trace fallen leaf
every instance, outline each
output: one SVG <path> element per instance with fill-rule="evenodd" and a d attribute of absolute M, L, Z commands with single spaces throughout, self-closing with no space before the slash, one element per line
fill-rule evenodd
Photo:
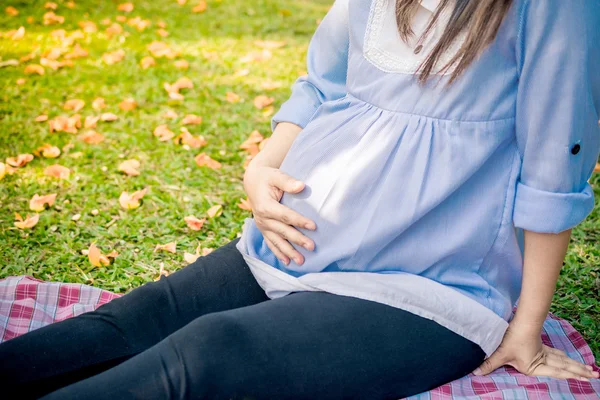
<path fill-rule="evenodd" d="M 253 102 L 254 106 L 259 109 L 262 109 L 270 105 L 274 102 L 274 98 L 263 95 L 256 96 Z"/>
<path fill-rule="evenodd" d="M 112 113 L 103 113 L 102 115 L 101 113 L 100 119 L 101 121 L 108 122 L 116 121 L 118 118 L 118 116 Z"/>
<path fill-rule="evenodd" d="M 65 110 L 69 110 L 74 112 L 78 112 L 79 111 L 85 106 L 85 102 L 83 100 L 77 99 L 72 99 L 67 101 L 66 101 L 63 106 L 64 111 Z"/>
<path fill-rule="evenodd" d="M 138 17 L 130 18 L 127 22 L 127 24 L 133 27 L 134 27 L 140 32 L 144 31 L 147 27 L 151 25 L 151 23 L 149 20 L 141 18 L 142 17 L 136 16 Z"/>
<path fill-rule="evenodd" d="M 226 95 L 226 101 L 230 102 L 231 103 L 236 103 L 240 101 L 240 96 L 235 93 L 231 92 L 227 92 Z"/>
<path fill-rule="evenodd" d="M 128 2 L 126 3 L 122 3 L 117 6 L 117 10 L 120 11 L 128 13 L 133 11 L 134 10 L 134 6 L 133 3 Z"/>
<path fill-rule="evenodd" d="M 19 13 L 19 12 L 16 8 L 12 6 L 9 6 L 5 8 L 6 15 L 13 16 L 13 17 L 18 15 Z"/>
<path fill-rule="evenodd" d="M 43 114 L 35 118 L 35 122 L 44 122 L 48 120 L 48 116 Z"/>
<path fill-rule="evenodd" d="M 200 256 L 200 254 L 193 254 L 185 252 L 184 253 L 184 259 L 186 263 L 191 264 L 195 262 Z"/>
<path fill-rule="evenodd" d="M 268 41 L 255 41 L 254 44 L 259 47 L 267 49 L 274 49 L 283 47 L 287 43 L 284 41 L 272 41 L 266 40 Z"/>
<path fill-rule="evenodd" d="M 15 59 L 11 59 L 4 61 L 0 61 L 0 68 L 19 65 L 19 61 Z"/>
<path fill-rule="evenodd" d="M 15 226 L 20 229 L 29 229 L 34 227 L 39 221 L 39 214 L 37 214 L 37 213 L 32 216 L 28 215 L 24 220 L 19 213 L 15 213 L 15 217 L 16 221 L 14 223 Z"/>
<path fill-rule="evenodd" d="M 165 57 L 169 59 L 173 59 L 177 57 L 178 53 L 172 49 L 169 45 L 163 42 L 159 41 L 154 41 L 149 44 L 147 48 L 154 57 L 159 58 Z"/>
<path fill-rule="evenodd" d="M 218 169 L 222 167 L 221 163 L 213 159 L 205 153 L 200 153 L 195 157 L 195 161 L 198 166 L 201 167 L 205 166 L 208 167 L 212 169 Z"/>
<path fill-rule="evenodd" d="M 132 98 L 128 98 L 119 103 L 119 107 L 121 110 L 128 111 L 134 110 L 137 106 L 138 105 L 136 101 Z"/>
<path fill-rule="evenodd" d="M 594 169 L 594 172 L 600 172 L 600 163 L 597 163 Z"/>
<path fill-rule="evenodd" d="M 91 130 L 84 133 L 79 136 L 79 139 L 88 144 L 98 144 L 104 141 L 105 137 L 101 134 L 93 130 Z"/>
<path fill-rule="evenodd" d="M 97 31 L 97 27 L 95 23 L 92 21 L 79 21 L 78 24 L 79 27 L 82 28 L 83 32 L 89 33 L 93 33 Z"/>
<path fill-rule="evenodd" d="M 118 170 L 124 173 L 129 176 L 136 176 L 141 175 L 137 168 L 140 168 L 140 164 L 139 160 L 132 159 L 124 161 L 118 165 Z"/>
<path fill-rule="evenodd" d="M 84 121 L 83 125 L 85 129 L 92 129 L 96 128 L 98 120 L 100 119 L 100 116 L 86 116 L 84 120 Z"/>
<path fill-rule="evenodd" d="M 187 224 L 190 229 L 194 231 L 199 231 L 203 226 L 206 220 L 205 218 L 201 219 L 199 219 L 196 217 L 192 215 L 185 217 L 184 220 Z"/>
<path fill-rule="evenodd" d="M 267 49 L 263 49 L 262 51 L 248 53 L 248 54 L 241 58 L 240 57 L 240 62 L 244 63 L 248 63 L 259 62 L 268 60 L 272 58 L 272 54 L 271 51 Z"/>
<path fill-rule="evenodd" d="M 73 48 L 71 52 L 65 54 L 64 57 L 66 59 L 75 59 L 87 57 L 89 55 L 88 51 L 84 49 L 77 43 Z"/>
<path fill-rule="evenodd" d="M 63 24 L 64 22 L 64 18 L 65 17 L 56 15 L 54 12 L 51 11 L 47 12 L 43 15 L 43 24 L 46 25 L 59 24 Z"/>
<path fill-rule="evenodd" d="M 70 169 L 65 167 L 58 164 L 54 164 L 56 165 L 48 166 L 44 171 L 44 175 L 57 178 L 60 179 L 65 179 L 69 178 L 70 173 Z"/>
<path fill-rule="evenodd" d="M 45 67 L 47 67 L 54 70 L 57 70 L 66 66 L 70 66 L 71 67 L 73 66 L 73 62 L 69 60 L 70 61 L 60 61 L 52 60 L 45 58 L 41 58 L 40 60 L 40 64 Z"/>
<path fill-rule="evenodd" d="M 205 248 L 203 249 L 202 250 L 201 255 L 204 256 L 208 255 L 209 254 L 215 250 L 212 248 Z"/>
<path fill-rule="evenodd" d="M 92 108 L 95 110 L 100 110 L 105 108 L 106 106 L 105 99 L 101 97 L 97 97 L 99 98 L 94 99 L 92 103 Z"/>
<path fill-rule="evenodd" d="M 0 162 L 0 180 L 2 180 L 6 174 L 7 172 L 7 167 L 4 163 Z"/>
<path fill-rule="evenodd" d="M 43 75 L 46 73 L 45 72 L 44 68 L 40 65 L 34 64 L 30 64 L 25 67 L 24 72 L 26 74 L 34 74 Z"/>
<path fill-rule="evenodd" d="M 250 71 L 249 69 L 243 69 L 236 71 L 234 74 L 235 77 L 241 77 L 249 75 Z"/>
<path fill-rule="evenodd" d="M 22 25 L 20 28 L 15 31 L 10 33 L 7 37 L 13 40 L 18 40 L 22 39 L 25 35 L 25 29 Z"/>
<path fill-rule="evenodd" d="M 53 119 L 48 121 L 50 133 L 57 132 L 65 132 L 73 134 L 76 134 L 81 126 L 81 114 L 76 114 L 70 117 L 58 116 Z"/>
<path fill-rule="evenodd" d="M 206 212 L 209 218 L 213 218 L 218 216 L 221 215 L 222 211 L 222 206 L 220 205 L 216 205 L 211 207 Z"/>
<path fill-rule="evenodd" d="M 244 199 L 240 199 L 240 203 L 237 204 L 237 206 L 241 209 L 249 211 L 252 211 L 252 207 L 250 202 L 248 198 Z"/>
<path fill-rule="evenodd" d="M 16 84 L 18 85 L 22 85 L 26 83 L 26 79 L 22 78 L 20 78 L 16 80 Z"/>
<path fill-rule="evenodd" d="M 127 17 L 123 15 L 119 15 L 114 18 L 119 22 L 123 23 L 127 21 Z"/>
<path fill-rule="evenodd" d="M 181 94 L 177 92 L 169 92 L 169 98 L 173 100 L 177 100 L 180 101 L 184 100 L 184 96 Z"/>
<path fill-rule="evenodd" d="M 169 252 L 172 253 L 176 253 L 176 242 L 171 242 L 163 245 L 159 244 L 155 246 L 154 252 L 161 251 Z"/>
<path fill-rule="evenodd" d="M 60 154 L 61 152 L 59 148 L 55 146 L 50 145 L 52 144 L 45 143 L 45 144 L 37 148 L 34 152 L 35 155 L 39 157 L 39 156 L 43 156 L 45 158 L 57 158 Z"/>
<path fill-rule="evenodd" d="M 120 195 L 119 202 L 122 208 L 129 210 L 138 208 L 141 204 L 141 200 L 145 195 L 148 189 L 143 189 L 135 192 L 130 195 L 128 192 L 124 192 Z"/>
<path fill-rule="evenodd" d="M 163 114 L 163 118 L 170 119 L 176 119 L 178 116 L 178 114 L 172 110 L 168 110 Z"/>
<path fill-rule="evenodd" d="M 102 60 L 108 65 L 112 65 L 121 61 L 122 61 L 125 56 L 125 54 L 124 50 L 120 49 L 115 51 L 111 52 L 104 53 L 102 56 Z"/>
<path fill-rule="evenodd" d="M 162 124 L 155 128 L 153 132 L 154 136 L 158 137 L 160 141 L 167 141 L 171 139 L 175 136 L 175 133 L 170 130 L 166 124 Z"/>
<path fill-rule="evenodd" d="M 180 5 L 185 5 L 187 1 L 188 0 L 177 0 L 177 3 Z"/>
<path fill-rule="evenodd" d="M 192 148 L 199 148 L 206 145 L 207 143 L 206 139 L 202 136 L 195 137 L 184 127 L 180 127 L 181 134 L 175 138 L 175 143 L 179 144 L 180 143 L 188 146 Z"/>
<path fill-rule="evenodd" d="M 189 114 L 185 116 L 181 122 L 184 125 L 198 125 L 202 123 L 202 117 L 194 114 Z"/>
<path fill-rule="evenodd" d="M 147 57 L 143 57 L 140 62 L 140 66 L 144 69 L 147 69 L 151 67 L 156 65 L 155 59 L 154 58 L 150 56 L 145 56 Z"/>
<path fill-rule="evenodd" d="M 20 154 L 15 157 L 12 157 L 6 158 L 6 163 L 11 166 L 16 168 L 20 168 L 24 166 L 28 163 L 33 160 L 34 156 L 31 154 Z"/>
<path fill-rule="evenodd" d="M 56 10 L 58 6 L 56 3 L 52 2 L 46 2 L 44 6 L 44 8 L 54 10 Z"/>
<path fill-rule="evenodd" d="M 159 21 L 158 23 L 157 21 L 157 26 L 160 28 L 164 28 L 162 29 L 166 28 L 167 24 L 163 21 Z"/>
<path fill-rule="evenodd" d="M 262 88 L 266 90 L 273 90 L 281 87 L 281 84 L 276 82 L 269 81 L 265 81 L 261 83 L 261 88 Z"/>
<path fill-rule="evenodd" d="M 205 12 L 207 8 L 207 4 L 206 1 L 202 0 L 197 4 L 197 5 L 192 8 L 192 12 L 195 13 L 201 13 Z"/>
<path fill-rule="evenodd" d="M 114 250 L 109 253 L 110 254 L 105 255 L 101 253 L 101 252 L 93 242 L 89 248 L 87 252 L 88 258 L 91 264 L 96 267 L 108 266 L 110 263 L 110 258 L 114 259 L 118 256 L 118 252 Z"/>
<path fill-rule="evenodd" d="M 158 35 L 162 37 L 166 37 L 169 36 L 168 30 L 167 32 L 165 29 L 159 29 L 156 31 Z"/>
<path fill-rule="evenodd" d="M 36 193 L 31 200 L 29 204 L 30 210 L 38 212 L 45 210 L 46 203 L 50 208 L 54 203 L 56 199 L 57 194 L 51 194 L 43 196 L 40 196 Z"/>
<path fill-rule="evenodd" d="M 189 64 L 188 61 L 184 60 L 176 60 L 174 63 L 175 68 L 182 70 L 186 70 L 189 68 Z"/>
<path fill-rule="evenodd" d="M 120 34 L 123 33 L 123 28 L 120 24 L 115 22 L 116 23 L 113 23 L 104 30 L 109 38 Z"/>

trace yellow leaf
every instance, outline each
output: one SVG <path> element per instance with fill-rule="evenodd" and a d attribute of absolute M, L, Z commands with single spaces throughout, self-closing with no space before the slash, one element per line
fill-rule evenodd
<path fill-rule="evenodd" d="M 67 179 L 70 175 L 70 170 L 67 168 L 58 164 L 56 164 L 46 168 L 44 171 L 44 175 L 57 178 L 60 179 Z"/>
<path fill-rule="evenodd" d="M 40 65 L 34 64 L 30 64 L 29 66 L 28 64 L 24 70 L 25 75 L 26 74 L 34 74 L 43 75 L 46 73 L 45 72 L 44 68 Z"/>
<path fill-rule="evenodd" d="M 2 180 L 6 174 L 6 165 L 4 163 L 0 162 L 0 180 Z"/>
<path fill-rule="evenodd" d="M 199 231 L 203 226 L 203 225 L 206 220 L 207 219 L 199 219 L 192 215 L 185 217 L 184 220 L 187 224 L 190 229 L 195 231 Z"/>
<path fill-rule="evenodd" d="M 80 110 L 85 106 L 85 102 L 83 100 L 77 99 L 73 99 L 66 101 L 63 107 L 64 110 L 71 110 L 74 112 L 76 112 Z"/>
<path fill-rule="evenodd" d="M 140 172 L 136 169 L 140 168 L 140 163 L 138 160 L 132 159 L 131 160 L 127 160 L 122 162 L 118 167 L 118 170 L 124 173 L 129 176 L 136 176 L 140 175 Z"/>
<path fill-rule="evenodd" d="M 30 210 L 34 211 L 39 212 L 44 210 L 46 203 L 50 208 L 54 203 L 56 199 L 57 194 L 51 194 L 43 196 L 40 196 L 36 193 L 31 200 L 29 204 Z"/>
<path fill-rule="evenodd" d="M 45 158 L 57 158 L 60 154 L 61 152 L 59 148 L 55 146 L 50 145 L 52 144 L 45 143 L 45 144 L 37 148 L 33 153 L 37 156 L 42 156 Z"/>
<path fill-rule="evenodd" d="M 129 210 L 138 208 L 141 204 L 141 200 L 145 195 L 148 189 L 143 189 L 143 190 L 135 192 L 130 195 L 128 192 L 124 192 L 120 195 L 119 202 L 122 208 Z"/>
<path fill-rule="evenodd" d="M 221 163 L 213 159 L 205 153 L 200 153 L 195 157 L 195 161 L 198 166 L 201 167 L 206 166 L 212 169 L 218 169 L 222 167 Z"/>
<path fill-rule="evenodd" d="M 20 229 L 28 229 L 32 228 L 38 223 L 39 219 L 39 214 L 34 214 L 33 216 L 27 215 L 26 219 L 24 219 L 17 213 L 15 213 L 15 217 L 16 221 L 14 223 L 15 226 Z"/>
<path fill-rule="evenodd" d="M 10 39 L 14 40 L 18 40 L 22 39 L 25 35 L 25 29 L 22 25 L 21 27 L 9 35 L 8 35 Z"/>
<path fill-rule="evenodd" d="M 110 261 L 107 256 L 102 254 L 100 250 L 96 247 L 94 243 L 92 243 L 89 248 L 88 251 L 88 258 L 91 264 L 96 267 L 108 266 L 110 263 Z"/>
<path fill-rule="evenodd" d="M 163 245 L 159 244 L 155 246 L 154 252 L 161 251 L 169 252 L 172 253 L 176 253 L 176 242 L 171 242 Z"/>
<path fill-rule="evenodd" d="M 222 211 L 222 206 L 220 205 L 216 205 L 211 207 L 207 210 L 207 214 L 209 218 L 213 218 L 218 216 L 221 215 Z"/>
<path fill-rule="evenodd" d="M 25 166 L 28 163 L 33 160 L 34 156 L 31 154 L 19 154 L 18 156 L 14 157 L 10 157 L 6 159 L 6 163 L 11 166 L 18 168 Z"/>

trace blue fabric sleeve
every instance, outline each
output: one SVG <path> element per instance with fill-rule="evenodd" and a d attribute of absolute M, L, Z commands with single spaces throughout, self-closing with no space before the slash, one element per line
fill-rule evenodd
<path fill-rule="evenodd" d="M 272 130 L 280 122 L 290 122 L 304 128 L 322 103 L 326 101 L 333 100 L 343 97 L 346 93 L 346 79 L 348 59 L 349 36 L 348 19 L 348 0 L 336 0 L 331 8 L 320 24 L 310 42 L 307 57 L 307 65 L 308 75 L 299 78 L 293 85 L 291 97 L 283 104 L 278 112 L 272 117 Z"/>
<path fill-rule="evenodd" d="M 536 232 L 557 233 L 574 227 L 587 217 L 594 207 L 594 193 L 588 181 L 593 171 L 600 149 L 599 109 L 600 105 L 600 2 L 585 0 L 523 0 L 519 37 L 516 49 L 519 72 L 516 117 L 516 135 L 519 152 L 522 158 L 522 168 L 517 186 L 513 222 L 516 227 Z"/>

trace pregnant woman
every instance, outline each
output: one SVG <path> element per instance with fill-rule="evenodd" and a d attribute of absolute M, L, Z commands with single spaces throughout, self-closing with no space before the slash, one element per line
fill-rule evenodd
<path fill-rule="evenodd" d="M 508 363 L 524 374 L 586 380 L 599 378 L 591 369 L 542 344 L 541 331 L 573 228 L 593 210 L 595 196 L 588 181 L 600 151 L 599 109 L 600 103 L 600 2 L 584 0 L 337 0 L 315 33 L 308 50 L 308 75 L 297 80 L 290 98 L 273 118 L 273 137 L 247 168 L 243 183 L 254 208 L 254 218 L 246 219 L 241 237 L 166 278 L 145 285 L 91 313 L 50 325 L 0 345 L 0 386 L 20 398 L 69 399 L 395 399 L 425 391 L 470 373 L 483 374 Z"/>

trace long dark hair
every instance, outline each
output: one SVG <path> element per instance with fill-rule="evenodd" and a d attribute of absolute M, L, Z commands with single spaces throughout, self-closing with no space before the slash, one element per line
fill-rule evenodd
<path fill-rule="evenodd" d="M 495 38 L 502 22 L 512 4 L 512 0 L 454 0 L 455 5 L 445 30 L 437 44 L 419 68 L 419 82 L 425 83 L 434 69 L 440 58 L 462 31 L 466 29 L 466 39 L 458 51 L 449 62 L 440 69 L 441 74 L 453 66 L 456 66 L 450 77 L 449 84 L 455 81 L 476 58 Z M 413 18 L 420 5 L 420 0 L 396 0 L 396 19 L 401 37 L 406 43 L 414 33 L 411 27 Z M 422 40 L 428 35 L 444 9 L 450 6 L 451 0 L 442 0 L 420 40 Z"/>

